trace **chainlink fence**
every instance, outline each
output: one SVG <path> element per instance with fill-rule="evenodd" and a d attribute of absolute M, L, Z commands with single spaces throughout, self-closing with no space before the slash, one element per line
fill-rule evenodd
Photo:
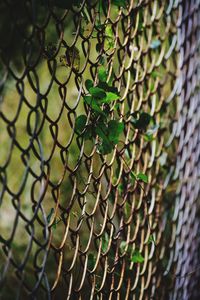
<path fill-rule="evenodd" d="M 199 55 L 200 33 L 200 2 L 196 0 L 138 0 L 72 1 L 2 0 L 0 4 L 0 75 L 0 262 L 0 295 L 2 300 L 15 299 L 156 299 L 199 299 L 200 267 L 199 201 L 200 149 L 200 65 Z"/>

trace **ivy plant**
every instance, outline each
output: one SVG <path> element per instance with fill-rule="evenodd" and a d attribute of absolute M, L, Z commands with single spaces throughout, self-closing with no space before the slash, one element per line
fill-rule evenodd
<path fill-rule="evenodd" d="M 96 140 L 98 136 L 98 143 L 97 145 L 99 153 L 104 155 L 112 152 L 114 148 L 119 142 L 120 135 L 123 131 L 125 125 L 118 119 L 111 119 L 111 115 L 110 113 L 111 109 L 110 105 L 112 105 L 114 101 L 120 100 L 120 95 L 118 92 L 117 88 L 113 86 L 112 82 L 107 82 L 108 77 L 106 69 L 102 65 L 98 71 L 98 83 L 96 86 L 93 81 L 89 79 L 86 80 L 85 85 L 88 92 L 83 98 L 86 105 L 90 111 L 90 119 L 87 118 L 86 115 L 81 115 L 76 118 L 75 123 L 75 132 L 85 140 L 90 139 Z"/>
<path fill-rule="evenodd" d="M 147 113 L 145 112 L 141 112 L 137 111 L 132 114 L 132 118 L 131 121 L 133 125 L 136 129 L 142 130 L 146 130 L 148 126 L 150 123 L 152 117 Z"/>
<path fill-rule="evenodd" d="M 119 7 L 126 8 L 128 3 L 128 1 L 126 0 L 112 0 L 111 3 L 116 6 Z"/>
<path fill-rule="evenodd" d="M 126 241 L 122 241 L 120 244 L 120 252 L 123 253 L 126 251 L 127 256 L 128 255 L 130 262 L 139 263 L 140 263 L 144 262 L 144 258 L 140 251 L 137 249 L 136 248 L 133 252 L 132 250 L 131 252 L 130 245 L 128 245 Z"/>
<path fill-rule="evenodd" d="M 145 183 L 148 183 L 148 176 L 145 174 L 141 172 L 140 172 L 137 174 L 133 172 L 131 172 L 130 175 L 132 179 L 132 183 L 133 185 L 135 181 L 141 181 Z"/>
<path fill-rule="evenodd" d="M 140 252 L 138 251 L 140 250 L 135 249 L 135 250 L 131 256 L 131 262 L 137 263 L 141 263 L 144 262 L 144 258 Z"/>

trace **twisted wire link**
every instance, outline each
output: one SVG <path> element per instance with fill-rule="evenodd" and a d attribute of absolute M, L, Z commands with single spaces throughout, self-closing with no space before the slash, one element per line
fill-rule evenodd
<path fill-rule="evenodd" d="M 175 271 L 176 277 L 174 288 L 171 295 L 171 299 L 196 299 L 199 297 L 197 287 L 199 280 L 199 237 L 198 233 L 199 223 L 199 175 L 200 149 L 199 145 L 200 129 L 199 130 L 200 116 L 199 106 L 200 102 L 199 79 L 199 48 L 200 44 L 199 35 L 200 22 L 199 13 L 199 1 L 183 2 L 182 11 L 182 22 L 178 33 L 179 41 L 179 48 L 182 55 L 180 62 L 180 77 L 181 87 L 179 91 L 180 94 L 179 117 L 176 134 L 179 138 L 179 144 L 177 154 L 177 160 L 175 176 L 179 177 L 179 184 L 176 193 L 176 200 L 173 215 L 173 221 L 175 229 L 175 238 L 172 244 L 172 248 L 173 258 L 172 262 L 177 266 Z"/>
<path fill-rule="evenodd" d="M 199 19 L 200 1 L 154 0 L 123 1 L 126 7 L 116 5 L 117 1 L 73 1 L 61 8 L 63 1 L 34 1 L 24 0 L 17 4 L 10 0 L 4 0 L 0 5 L 3 28 L 0 32 L 0 37 L 3 42 L 0 48 L 1 81 L 0 112 L 0 227 L 1 299 L 168 299 L 191 299 L 198 296 L 197 285 L 200 271 L 194 271 L 199 261 L 198 253 L 199 239 L 198 235 L 199 159 L 200 116 L 199 105 Z M 119 142 L 110 154 L 102 155 L 99 151 L 99 140 L 84 140 L 75 130 L 76 117 L 84 113 L 91 121 L 91 112 L 82 99 L 87 94 L 85 81 L 90 78 L 97 85 L 99 67 L 103 65 L 108 69 L 108 76 L 120 94 L 120 99 L 110 107 L 110 119 L 120 119 L 125 125 Z M 134 128 L 132 119 L 135 112 L 147 112 L 155 122 L 151 139 L 147 139 L 145 132 Z M 130 179 L 133 173 L 148 175 L 148 183 Z"/>

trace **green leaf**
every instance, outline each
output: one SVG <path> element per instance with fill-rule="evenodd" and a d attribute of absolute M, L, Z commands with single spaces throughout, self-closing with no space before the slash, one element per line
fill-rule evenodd
<path fill-rule="evenodd" d="M 158 77 L 160 77 L 158 78 L 162 77 L 162 74 L 160 72 L 154 71 L 152 72 L 151 72 L 150 76 L 155 79 Z"/>
<path fill-rule="evenodd" d="M 93 135 L 93 129 L 92 125 L 91 125 L 87 126 L 87 127 L 83 135 L 84 140 L 87 140 L 92 139 Z"/>
<path fill-rule="evenodd" d="M 121 182 L 121 184 L 119 184 L 117 188 L 119 192 L 120 197 L 121 196 L 124 190 L 124 186 Z"/>
<path fill-rule="evenodd" d="M 120 95 L 117 88 L 112 86 L 109 86 L 107 90 L 109 92 L 111 92 L 118 95 L 119 96 L 120 96 Z M 121 97 L 119 97 L 119 98 L 120 98 Z"/>
<path fill-rule="evenodd" d="M 118 94 L 111 92 L 106 92 L 106 97 L 101 100 L 102 103 L 108 103 L 118 100 L 120 97 Z"/>
<path fill-rule="evenodd" d="M 101 108 L 97 102 L 96 99 L 90 96 L 84 96 L 83 98 L 86 103 L 95 111 L 99 113 L 104 115 L 104 114 Z"/>
<path fill-rule="evenodd" d="M 137 125 L 142 128 L 146 128 L 149 124 L 151 120 L 151 116 L 147 113 L 144 113 L 144 112 L 140 114 L 140 116 L 139 121 Z"/>
<path fill-rule="evenodd" d="M 146 174 L 142 173 L 138 173 L 137 175 L 137 179 L 143 181 L 144 183 L 148 183 L 148 176 Z"/>
<path fill-rule="evenodd" d="M 144 136 L 145 141 L 150 142 L 154 140 L 154 138 L 152 134 L 147 134 L 147 132 Z"/>
<path fill-rule="evenodd" d="M 107 58 L 105 54 L 102 54 L 99 59 L 99 64 L 103 64 L 102 65 L 106 64 L 106 62 Z M 103 47 L 102 43 L 101 45 L 100 43 L 99 47 L 95 46 L 97 47 L 95 48 L 99 48 L 99 51 L 97 49 L 97 52 L 100 52 L 100 51 Z"/>
<path fill-rule="evenodd" d="M 103 140 L 101 144 L 98 145 L 98 151 L 103 155 L 105 155 L 111 153 L 113 150 L 113 145 L 107 140 Z"/>
<path fill-rule="evenodd" d="M 77 134 L 81 134 L 82 132 L 85 128 L 87 120 L 87 117 L 84 115 L 80 115 L 80 116 L 76 118 L 75 123 L 75 131 Z"/>
<path fill-rule="evenodd" d="M 96 25 L 97 30 L 98 29 L 101 30 L 105 28 L 106 24 L 100 24 L 102 23 Z"/>
<path fill-rule="evenodd" d="M 113 38 L 114 36 L 113 32 L 112 27 L 111 25 L 107 25 L 105 29 L 106 38 L 107 37 Z"/>
<path fill-rule="evenodd" d="M 127 0 L 112 0 L 112 4 L 118 7 L 121 7 L 126 8 L 127 4 Z"/>
<path fill-rule="evenodd" d="M 105 233 L 103 237 L 102 235 L 102 251 L 105 252 L 106 252 L 108 247 L 109 241 L 109 237 L 107 233 Z"/>
<path fill-rule="evenodd" d="M 137 175 L 133 172 L 131 172 L 130 175 L 133 179 L 136 179 L 137 177 Z"/>
<path fill-rule="evenodd" d="M 106 93 L 102 88 L 96 87 L 91 87 L 89 90 L 90 93 L 93 97 L 101 99 L 105 97 L 106 97 Z"/>
<path fill-rule="evenodd" d="M 102 138 L 102 140 L 106 140 L 108 139 L 107 134 L 108 136 L 108 129 L 104 123 L 103 122 L 99 122 L 97 125 L 96 129 L 95 127 L 96 134 L 100 135 L 98 136 Z"/>
<path fill-rule="evenodd" d="M 107 78 L 107 71 L 104 66 L 101 66 L 98 71 L 98 77 L 101 82 L 106 82 Z"/>
<path fill-rule="evenodd" d="M 92 96 L 84 96 L 83 98 L 85 102 L 86 103 L 90 106 L 92 106 L 92 102 L 94 101 L 94 97 L 93 99 Z"/>
<path fill-rule="evenodd" d="M 90 270 L 94 268 L 96 262 L 96 258 L 93 253 L 90 253 L 88 256 L 88 267 Z"/>
<path fill-rule="evenodd" d="M 111 25 L 107 25 L 105 29 L 105 38 L 104 42 L 105 44 L 105 49 L 106 51 L 114 48 L 115 38 L 112 28 L 112 26 Z"/>
<path fill-rule="evenodd" d="M 138 29 L 139 31 L 143 31 L 144 27 L 143 22 L 144 13 L 142 9 L 140 10 L 139 11 L 139 16 Z"/>
<path fill-rule="evenodd" d="M 114 106 L 114 110 L 118 110 L 120 108 L 120 104 L 118 103 L 117 102 Z"/>
<path fill-rule="evenodd" d="M 111 153 L 114 148 L 114 147 L 119 141 L 119 137 L 124 128 L 124 124 L 123 123 L 119 123 L 119 121 L 114 120 L 110 120 L 108 124 L 108 127 L 102 122 L 99 123 L 95 130 L 97 135 L 101 138 L 101 142 L 98 147 L 100 153 L 103 154 L 107 154 Z"/>
<path fill-rule="evenodd" d="M 93 81 L 89 79 L 87 79 L 85 83 L 86 88 L 89 92 L 89 89 L 93 87 Z"/>
<path fill-rule="evenodd" d="M 144 112 L 139 115 L 139 119 L 135 118 L 138 114 L 138 113 L 133 114 L 132 122 L 135 128 L 142 130 L 142 129 L 145 130 L 149 124 L 151 120 L 152 117 L 147 113 Z"/>
<path fill-rule="evenodd" d="M 131 257 L 131 262 L 137 263 L 141 263 L 144 262 L 144 258 L 141 253 L 137 250 L 135 250 Z"/>
<path fill-rule="evenodd" d="M 154 92 L 153 91 L 155 87 L 155 83 L 152 83 L 150 86 L 150 92 Z"/>
<path fill-rule="evenodd" d="M 122 133 L 124 128 L 124 124 L 123 123 L 119 123 L 119 121 L 115 120 L 111 120 L 110 122 L 109 120 L 108 127 L 108 134 L 109 140 L 115 144 L 117 144 L 119 141 L 119 137 L 121 133 Z"/>
<path fill-rule="evenodd" d="M 109 87 L 107 82 L 104 82 L 100 81 L 97 86 L 102 89 L 106 92 L 108 91 Z"/>
<path fill-rule="evenodd" d="M 156 49 L 161 45 L 161 41 L 159 40 L 153 40 L 151 44 L 150 45 L 151 50 L 152 49 Z"/>

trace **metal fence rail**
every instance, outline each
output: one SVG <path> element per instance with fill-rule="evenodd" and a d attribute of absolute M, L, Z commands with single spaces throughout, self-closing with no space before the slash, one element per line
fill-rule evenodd
<path fill-rule="evenodd" d="M 199 299 L 198 283 L 200 279 L 199 234 L 200 110 L 200 63 L 199 56 L 200 34 L 200 1 L 118 0 L 97 1 L 75 0 L 68 1 L 56 0 L 24 0 L 17 3 L 11 0 L 5 0 L 0 2 L 0 75 L 0 269 L 0 299 L 192 299 Z"/>

